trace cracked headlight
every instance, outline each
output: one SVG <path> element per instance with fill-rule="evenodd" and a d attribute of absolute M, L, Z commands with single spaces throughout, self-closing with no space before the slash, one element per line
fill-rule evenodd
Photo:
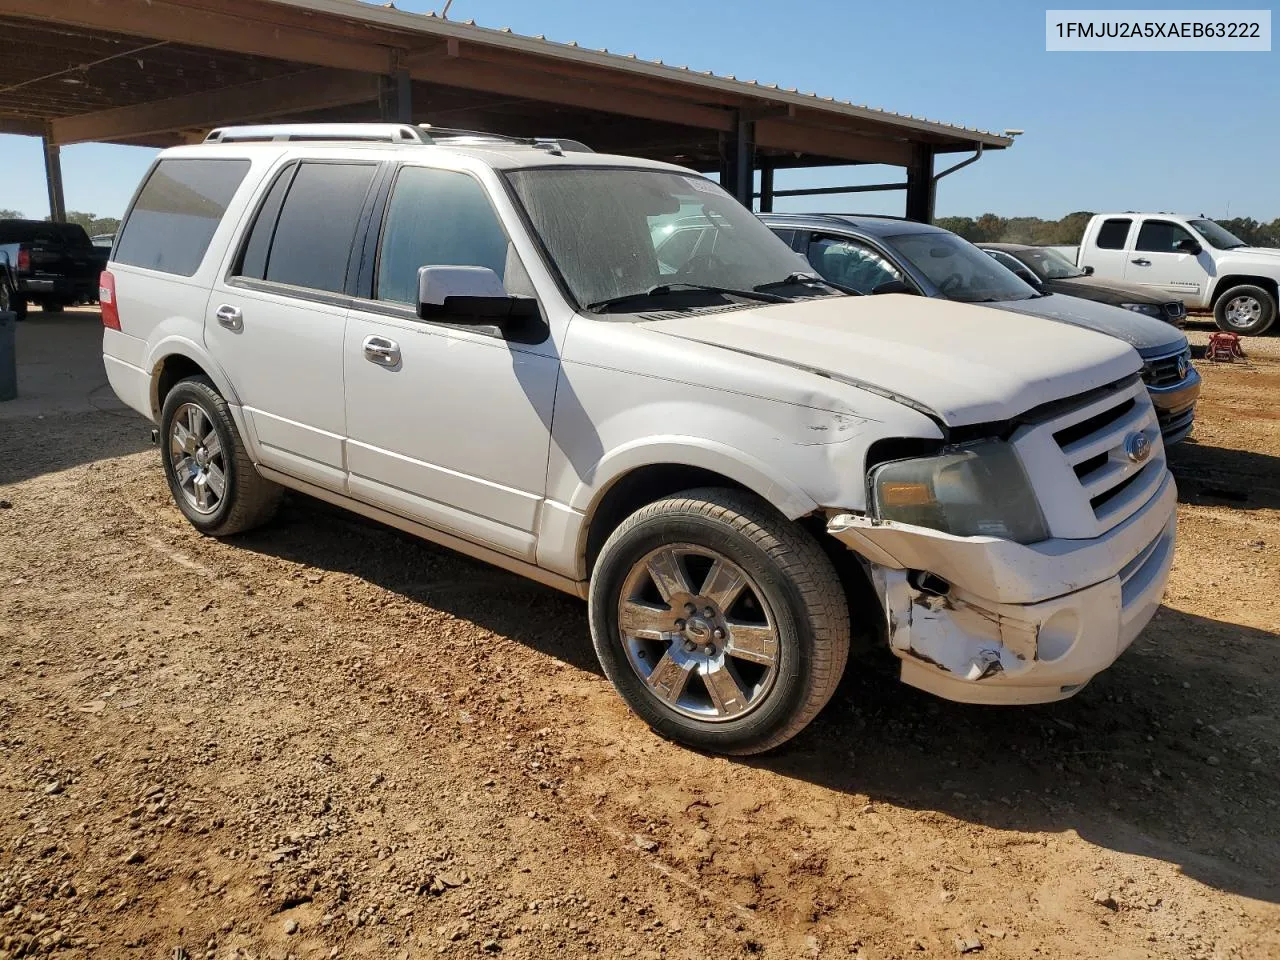
<path fill-rule="evenodd" d="M 875 467 L 871 475 L 872 505 L 876 518 L 931 528 L 957 536 L 995 536 L 1021 543 L 1034 543 L 1049 538 L 1048 529 L 1031 484 L 1014 449 L 1004 441 L 986 440 L 948 450 L 936 456 L 890 462 Z"/>
<path fill-rule="evenodd" d="M 1120 306 L 1133 312 L 1156 318 L 1163 318 L 1163 309 L 1158 304 L 1138 303 L 1122 303 Z"/>

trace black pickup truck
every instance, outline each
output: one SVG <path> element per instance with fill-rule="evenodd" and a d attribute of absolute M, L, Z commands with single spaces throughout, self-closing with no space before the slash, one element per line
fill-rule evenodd
<path fill-rule="evenodd" d="M 96 300 L 102 258 L 92 245 L 85 230 L 80 225 L 28 220 L 0 220 L 0 264 L 5 264 L 13 283 L 11 309 L 22 319 L 29 304 L 38 304 L 47 312 L 58 312 L 67 306 Z"/>

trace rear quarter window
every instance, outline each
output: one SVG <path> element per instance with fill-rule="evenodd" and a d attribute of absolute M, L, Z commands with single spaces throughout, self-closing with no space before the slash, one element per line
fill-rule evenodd
<path fill-rule="evenodd" d="M 1130 219 L 1115 218 L 1105 220 L 1099 229 L 1096 241 L 1096 246 L 1101 249 L 1107 249 L 1120 250 L 1124 249 L 1126 240 L 1132 223 Z"/>
<path fill-rule="evenodd" d="M 247 159 L 162 159 L 151 172 L 137 198 L 118 236 L 113 257 L 115 262 L 182 276 L 194 276 L 204 258 L 214 234 L 230 202 L 251 166 Z"/>

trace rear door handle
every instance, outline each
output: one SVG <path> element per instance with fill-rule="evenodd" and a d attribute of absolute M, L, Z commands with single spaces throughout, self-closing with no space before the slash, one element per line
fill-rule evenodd
<path fill-rule="evenodd" d="M 219 324 L 237 333 L 243 329 L 243 318 L 241 310 L 237 307 L 230 305 L 224 304 L 219 306 L 214 313 Z"/>
<path fill-rule="evenodd" d="M 363 342 L 363 351 L 366 359 L 381 366 L 392 367 L 399 366 L 401 359 L 400 348 L 395 341 L 380 336 L 369 336 Z"/>
<path fill-rule="evenodd" d="M 1144 258 L 1137 258 L 1130 261 L 1135 265 L 1146 266 L 1151 264 L 1151 260 Z"/>

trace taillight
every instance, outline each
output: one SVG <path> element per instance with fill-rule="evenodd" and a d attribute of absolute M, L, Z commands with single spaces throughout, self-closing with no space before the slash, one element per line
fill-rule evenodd
<path fill-rule="evenodd" d="M 103 271 L 100 275 L 99 300 L 102 322 L 105 327 L 116 330 L 121 329 L 118 307 L 116 301 L 114 276 L 108 271 Z"/>
<path fill-rule="evenodd" d="M 30 272 L 31 261 L 30 252 L 27 248 L 20 248 L 17 255 L 17 270 L 20 272 Z"/>

